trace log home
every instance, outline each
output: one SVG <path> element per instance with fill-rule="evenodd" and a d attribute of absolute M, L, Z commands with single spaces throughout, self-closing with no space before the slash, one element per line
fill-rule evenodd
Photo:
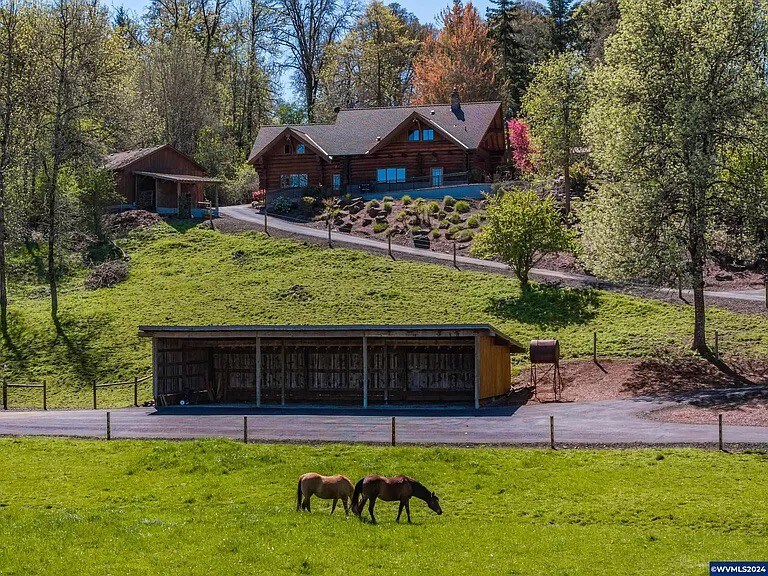
<path fill-rule="evenodd" d="M 460 103 L 458 92 L 453 91 L 452 104 L 339 110 L 334 124 L 262 126 L 248 158 L 259 174 L 260 188 L 269 192 L 320 189 L 337 193 L 391 193 L 423 188 L 439 188 L 444 186 L 489 181 L 501 162 L 506 148 L 505 126 L 500 102 Z"/>

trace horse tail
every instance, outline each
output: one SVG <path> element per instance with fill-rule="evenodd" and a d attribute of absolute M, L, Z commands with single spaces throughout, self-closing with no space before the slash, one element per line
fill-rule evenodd
<path fill-rule="evenodd" d="M 353 512 L 359 514 L 359 509 L 358 511 L 360 496 L 361 496 L 364 478 L 359 480 L 355 486 L 352 498 L 352 508 Z"/>
<path fill-rule="evenodd" d="M 303 477 L 300 477 L 298 481 L 297 496 L 297 512 L 300 511 L 301 507 L 302 497 L 302 485 L 301 487 Z"/>

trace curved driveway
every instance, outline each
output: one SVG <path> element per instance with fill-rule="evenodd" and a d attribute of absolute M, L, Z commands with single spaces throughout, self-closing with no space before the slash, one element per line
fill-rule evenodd
<path fill-rule="evenodd" d="M 534 268 L 531 272 L 532 276 L 546 280 L 565 281 L 619 291 L 624 291 L 621 285 L 598 279 L 591 276 Z M 294 235 L 312 239 L 326 241 L 328 237 L 327 231 L 286 221 L 271 215 L 268 220 L 268 228 L 282 231 Z M 387 244 L 377 240 L 334 231 L 332 235 L 332 242 L 354 248 L 360 248 L 387 253 Z M 392 244 L 392 252 L 411 257 L 446 264 L 453 264 L 453 255 L 439 252 Z M 232 218 L 262 227 L 264 226 L 264 215 L 259 213 L 249 205 L 220 207 L 220 213 Z M 755 302 L 763 302 L 765 298 L 764 290 L 757 289 L 740 291 L 705 291 L 705 297 Z M 503 263 L 457 255 L 457 264 L 499 273 L 509 273 L 509 267 Z M 656 290 L 661 293 L 676 296 L 678 291 L 665 288 Z M 692 297 L 691 290 L 684 290 L 683 294 L 688 297 Z"/>
<path fill-rule="evenodd" d="M 638 400 L 615 400 L 595 402 L 534 404 L 518 407 L 486 408 L 477 410 L 454 408 L 389 409 L 371 407 L 367 410 L 349 408 L 277 407 L 260 409 L 245 407 L 177 407 L 157 413 L 153 408 L 121 409 L 111 411 L 111 429 L 113 438 L 156 438 L 179 439 L 218 437 L 241 439 L 243 432 L 243 416 L 248 416 L 249 441 L 317 442 L 322 441 L 390 443 L 392 416 L 396 416 L 397 439 L 399 443 L 472 445 L 485 444 L 515 445 L 522 444 L 547 444 L 549 440 L 549 416 L 555 416 L 555 434 L 557 443 L 576 445 L 677 445 L 686 444 L 717 445 L 718 431 L 716 422 L 710 425 L 662 423 L 643 418 L 641 413 L 671 404 Z M 0 413 L 0 435 L 22 436 L 31 435 L 92 437 L 105 435 L 106 413 L 102 410 L 68 410 L 64 411 L 12 411 Z M 768 427 L 725 426 L 724 441 L 729 444 L 768 446 Z"/>

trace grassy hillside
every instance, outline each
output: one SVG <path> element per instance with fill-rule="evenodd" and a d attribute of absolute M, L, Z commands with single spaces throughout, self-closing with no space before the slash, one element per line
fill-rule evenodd
<path fill-rule="evenodd" d="M 201 229 L 176 230 L 163 223 L 150 232 L 138 233 L 124 242 L 131 257 L 130 280 L 115 287 L 86 292 L 77 276 L 66 285 L 61 300 L 62 335 L 57 335 L 49 318 L 49 300 L 40 286 L 16 288 L 12 304 L 11 340 L 2 347 L 2 362 L 11 381 L 34 381 L 46 378 L 53 382 L 50 406 L 87 406 L 91 399 L 87 390 L 79 390 L 93 380 L 119 380 L 148 373 L 150 366 L 150 342 L 137 336 L 138 324 L 269 324 L 489 322 L 522 342 L 538 337 L 558 337 L 567 358 L 590 355 L 593 329 L 599 332 L 601 354 L 616 356 L 647 356 L 660 346 L 683 344 L 692 332 L 691 308 L 598 291 L 538 287 L 523 296 L 516 281 L 499 275 L 461 271 L 435 265 L 395 261 L 350 250 L 325 248 L 288 240 L 277 240 L 255 233 L 228 235 Z M 764 315 L 740 315 L 712 308 L 709 315 L 710 329 L 721 331 L 723 347 L 749 354 L 768 353 L 768 318 Z M 125 403 L 130 397 L 128 390 L 104 392 L 104 400 Z M 24 393 L 14 389 L 12 405 L 25 401 Z"/>
<path fill-rule="evenodd" d="M 329 446 L 243 445 L 228 441 L 171 442 L 36 440 L 0 440 L 8 464 L 0 468 L 0 541 L 0 565 L 4 575 L 197 574 L 524 574 L 529 575 L 706 574 L 709 560 L 764 559 L 768 512 L 764 487 L 765 454 L 728 454 L 692 450 L 566 451 Z M 413 524 L 395 524 L 397 504 L 380 502 L 376 508 L 379 525 L 344 517 L 343 509 L 330 516 L 328 501 L 313 500 L 313 513 L 296 513 L 296 478 L 309 471 L 346 474 L 354 481 L 369 473 L 410 474 L 439 495 L 444 514 L 437 517 L 418 499 L 411 504 Z"/>

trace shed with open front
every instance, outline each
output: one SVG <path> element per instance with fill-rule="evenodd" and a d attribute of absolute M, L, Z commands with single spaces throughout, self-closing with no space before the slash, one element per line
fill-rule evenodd
<path fill-rule="evenodd" d="M 354 404 L 455 403 L 479 404 L 484 400 L 504 395 L 511 388 L 510 354 L 526 351 L 519 343 L 487 324 L 473 325 L 219 326 L 141 326 L 140 335 L 152 338 L 154 396 L 158 406 L 177 404 L 182 401 L 203 404 L 271 404 L 302 403 L 339 405 Z"/>

